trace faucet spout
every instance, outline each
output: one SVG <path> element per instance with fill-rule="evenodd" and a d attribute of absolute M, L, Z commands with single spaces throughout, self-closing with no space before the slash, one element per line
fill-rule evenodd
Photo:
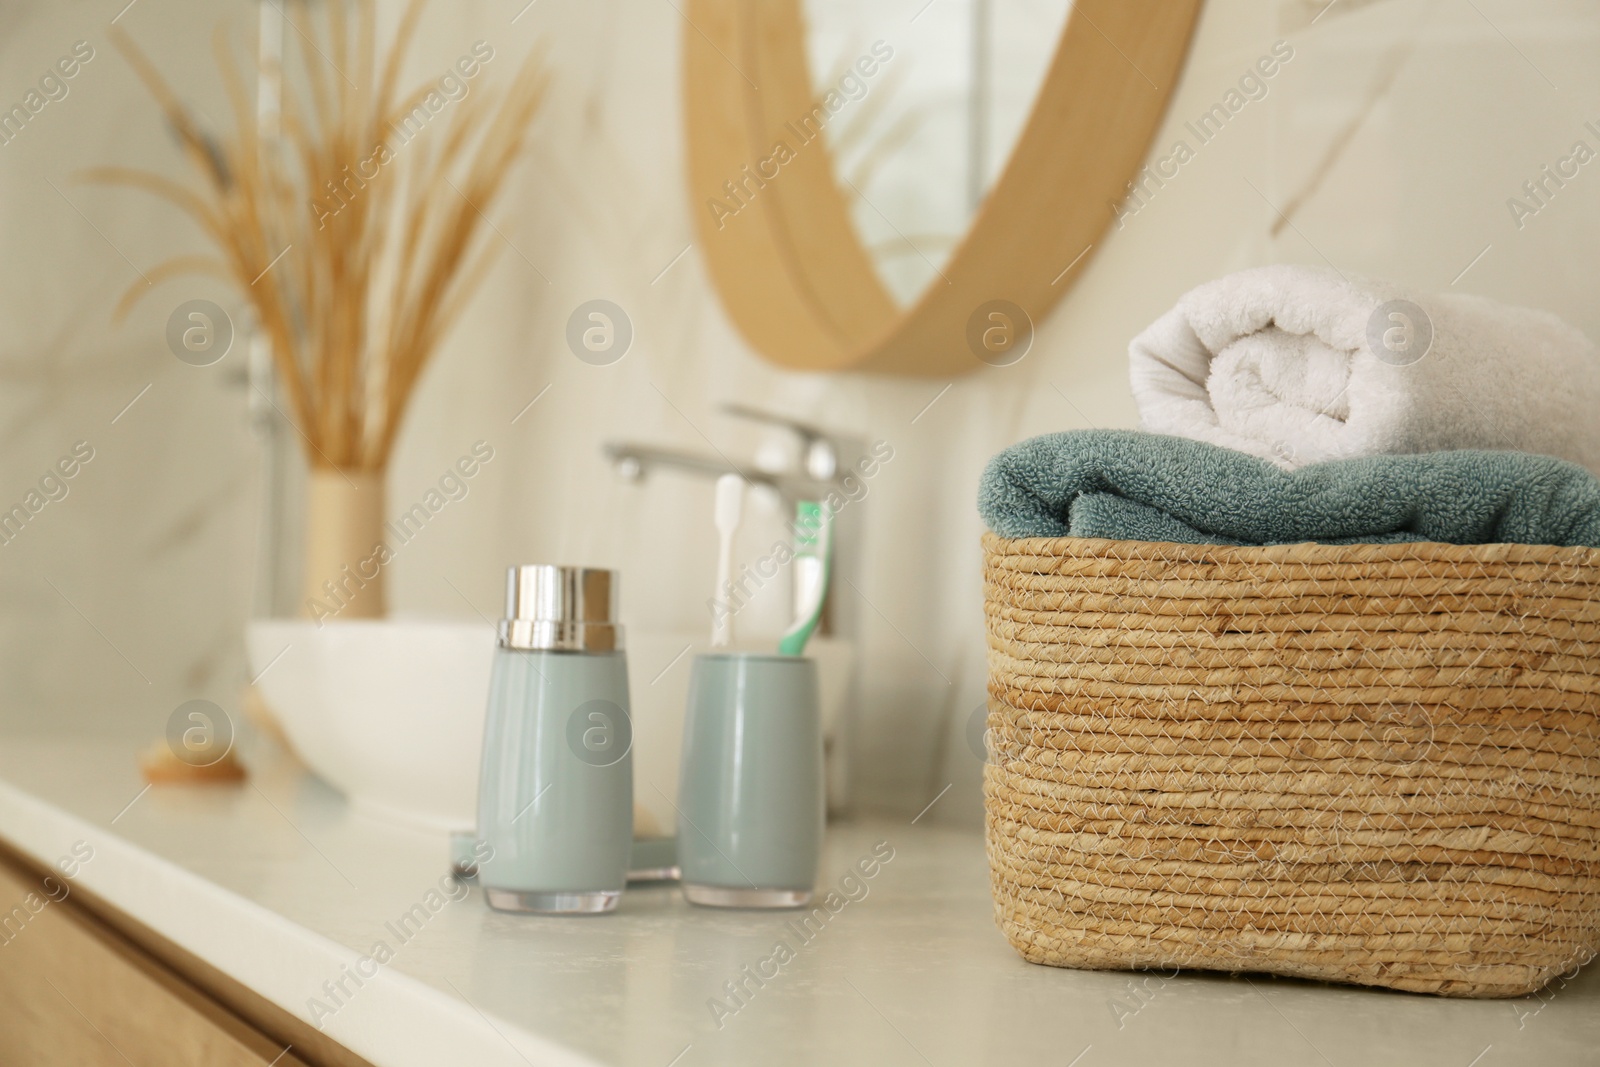
<path fill-rule="evenodd" d="M 673 469 L 711 479 L 715 479 L 726 473 L 745 473 L 730 462 L 717 457 L 699 455 L 651 446 L 624 442 L 604 442 L 602 452 L 628 481 L 640 481 L 656 468 Z"/>
<path fill-rule="evenodd" d="M 752 468 L 739 466 L 724 458 L 629 442 L 605 442 L 601 450 L 622 476 L 630 481 L 641 481 L 656 469 L 673 470 L 711 481 L 727 473 L 739 474 L 747 483 L 772 489 L 791 506 L 800 500 L 823 500 L 833 487 L 831 483 L 807 478 L 767 472 Z"/>

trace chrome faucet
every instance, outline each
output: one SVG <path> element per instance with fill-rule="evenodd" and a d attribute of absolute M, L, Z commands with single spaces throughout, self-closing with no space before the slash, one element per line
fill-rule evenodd
<path fill-rule="evenodd" d="M 842 467 L 855 461 L 863 451 L 863 442 L 856 438 L 837 435 L 791 418 L 741 404 L 731 402 L 722 404 L 720 410 L 729 415 L 786 429 L 798 437 L 801 445 L 803 470 L 812 478 L 831 482 L 837 478 Z"/>
<path fill-rule="evenodd" d="M 655 469 L 669 469 L 712 480 L 728 473 L 739 474 L 748 484 L 764 486 L 773 490 L 791 507 L 799 500 L 822 500 L 833 486 L 831 481 L 820 481 L 806 477 L 764 471 L 748 466 L 739 466 L 725 458 L 630 442 L 604 442 L 602 451 L 623 478 L 631 482 L 641 482 Z"/>
<path fill-rule="evenodd" d="M 666 468 L 713 479 L 727 473 L 737 473 L 749 483 L 772 488 L 790 505 L 799 500 L 820 500 L 833 488 L 841 485 L 841 472 L 861 456 L 864 445 L 859 439 L 838 435 L 795 419 L 737 403 L 724 403 L 719 409 L 728 415 L 789 430 L 799 439 L 801 450 L 800 473 L 765 471 L 749 465 L 740 466 L 724 457 L 690 453 L 660 447 L 629 442 L 605 442 L 601 450 L 628 481 L 641 481 L 655 468 Z"/>
<path fill-rule="evenodd" d="M 825 501 L 832 492 L 847 488 L 845 479 L 866 450 L 859 439 L 833 433 L 795 419 L 741 404 L 729 403 L 719 406 L 723 413 L 785 429 L 800 439 L 801 451 L 799 472 L 774 472 L 736 463 L 721 455 L 707 455 L 630 442 L 606 441 L 601 449 L 621 476 L 631 482 L 640 482 L 659 468 L 713 480 L 727 473 L 739 474 L 749 484 L 768 487 L 779 495 L 791 515 L 797 501 Z M 821 632 L 850 634 L 854 627 L 837 625 L 855 614 L 834 595 L 838 577 L 849 581 L 858 540 L 859 519 L 852 513 L 842 522 L 836 519 L 833 540 L 834 565 L 830 570 L 830 587 Z"/>

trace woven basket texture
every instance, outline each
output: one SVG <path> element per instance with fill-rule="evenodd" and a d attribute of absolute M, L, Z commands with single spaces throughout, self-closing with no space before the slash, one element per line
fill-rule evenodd
<path fill-rule="evenodd" d="M 1461 996 L 1525 995 L 1593 957 L 1600 938 L 1600 549 L 1515 545 L 1204 546 L 1064 538 L 1008 540 L 985 534 L 985 592 L 990 674 L 985 780 L 986 842 L 998 926 L 1028 961 L 1083 969 L 1192 968 L 1271 973 Z"/>

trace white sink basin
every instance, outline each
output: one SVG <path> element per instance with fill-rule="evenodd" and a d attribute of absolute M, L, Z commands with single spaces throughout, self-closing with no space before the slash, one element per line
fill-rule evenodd
<path fill-rule="evenodd" d="M 247 628 L 247 649 L 258 687 L 297 752 L 307 765 L 362 809 L 390 819 L 434 829 L 470 829 L 474 826 L 480 751 L 495 633 L 483 623 L 412 620 L 327 621 L 256 620 Z M 646 837 L 673 833 L 682 726 L 692 660 L 707 644 L 701 633 L 626 630 L 634 734 L 635 836 Z M 851 646 L 839 641 L 814 637 L 807 651 L 818 663 L 824 733 L 834 751 L 853 662 Z"/>

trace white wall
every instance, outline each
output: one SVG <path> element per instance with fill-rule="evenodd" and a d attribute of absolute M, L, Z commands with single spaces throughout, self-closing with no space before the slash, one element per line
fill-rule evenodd
<path fill-rule="evenodd" d="M 894 445 L 895 458 L 870 484 L 862 583 L 866 696 L 857 732 L 858 799 L 913 814 L 954 782 L 930 818 L 977 819 L 979 768 L 964 731 L 985 687 L 974 486 L 986 457 L 1019 437 L 1057 429 L 1135 424 L 1123 366 L 1126 340 L 1191 285 L 1252 263 L 1322 262 L 1431 289 L 1457 288 L 1551 309 L 1600 337 L 1600 162 L 1587 167 L 1519 231 L 1505 204 L 1525 181 L 1600 126 L 1600 8 L 1577 0 L 1342 0 L 1321 14 L 1322 0 L 1210 0 L 1156 156 L 1281 37 L 1296 53 L 1269 86 L 1139 211 L 1107 234 L 1079 284 L 1038 332 L 1032 353 L 1013 368 L 983 368 L 955 382 L 783 374 L 754 357 L 725 319 L 694 249 L 661 274 L 694 236 L 684 190 L 678 61 L 682 6 L 647 0 L 541 0 L 511 25 L 520 3 L 458 0 L 430 31 L 415 69 L 426 73 L 486 38 L 507 61 L 542 39 L 556 77 L 534 156 L 494 218 L 509 244 L 484 292 L 425 380 L 390 477 L 393 504 L 409 504 L 478 438 L 494 443 L 498 458 L 394 565 L 393 602 L 404 612 L 496 615 L 501 567 L 511 561 L 581 561 L 623 568 L 625 621 L 637 628 L 702 628 L 713 571 L 709 486 L 667 478 L 621 485 L 602 462 L 598 442 L 615 437 L 750 454 L 763 436 L 715 411 L 719 401 L 741 399 Z M 238 636 L 249 607 L 258 464 L 234 356 L 207 370 L 188 368 L 169 355 L 159 332 L 172 306 L 213 286 L 165 283 L 125 325 L 109 322 L 110 303 L 141 267 L 197 242 L 173 214 L 131 194 L 65 185 L 75 168 L 112 160 L 177 165 L 152 110 L 104 39 L 113 5 L 31 3 L 0 8 L 0 101 L 11 100 L 75 39 L 91 39 L 100 55 L 0 158 L 0 501 L 10 501 L 78 438 L 94 441 L 98 458 L 0 557 L 0 724 L 155 735 L 173 705 L 198 695 L 235 708 L 244 671 Z M 141 0 L 120 19 L 194 98 L 219 110 L 206 37 L 223 11 L 248 26 L 248 6 Z M 595 296 L 623 305 L 637 330 L 632 351 L 613 367 L 589 367 L 567 352 L 561 336 L 570 310 Z M 741 544 L 753 556 L 776 535 L 772 515 Z M 108 420 L 148 382 L 152 388 L 114 427 Z M 550 392 L 513 426 L 510 418 L 548 384 Z M 59 184 L 102 236 L 44 181 Z"/>
<path fill-rule="evenodd" d="M 238 359 L 201 371 L 175 360 L 162 339 L 167 315 L 182 299 L 225 292 L 209 282 L 162 285 L 123 322 L 112 322 L 111 309 L 122 291 L 173 250 L 196 244 L 188 227 L 151 202 L 76 181 L 82 168 L 110 162 L 175 168 L 178 157 L 146 97 L 106 36 L 120 3 L 9 3 L 0 8 L 0 101 L 8 112 L 77 41 L 88 41 L 96 54 L 68 83 L 68 95 L 45 106 L 14 140 L 0 145 L 0 497 L 9 509 L 76 441 L 88 441 L 96 456 L 71 482 L 68 496 L 47 506 L 0 555 L 0 723 L 19 729 L 111 732 L 152 737 L 184 695 L 237 701 L 241 666 L 240 631 L 250 581 L 254 450 L 245 429 Z M 214 19 L 251 10 L 245 6 L 139 3 L 121 19 L 171 77 L 220 118 L 218 83 L 209 60 Z"/>

